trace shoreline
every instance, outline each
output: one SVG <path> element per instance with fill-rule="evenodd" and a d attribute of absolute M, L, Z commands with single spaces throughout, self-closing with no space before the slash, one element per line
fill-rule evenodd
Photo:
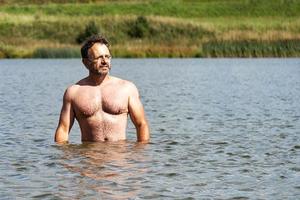
<path fill-rule="evenodd" d="M 231 41 L 209 42 L 202 45 L 202 48 L 196 49 L 186 47 L 186 48 L 180 49 L 180 47 L 175 47 L 167 52 L 163 46 L 161 50 L 155 46 L 152 50 L 150 45 L 145 45 L 145 49 L 141 44 L 141 48 L 131 49 L 124 49 L 112 48 L 111 50 L 113 57 L 118 58 L 271 58 L 279 58 L 300 57 L 300 40 L 284 40 L 286 41 L 265 42 L 265 43 L 254 41 Z M 0 59 L 7 58 L 80 58 L 80 46 L 69 48 L 48 48 L 46 47 L 38 48 L 33 51 L 18 51 L 17 47 L 6 48 L 6 49 L 0 46 Z"/>

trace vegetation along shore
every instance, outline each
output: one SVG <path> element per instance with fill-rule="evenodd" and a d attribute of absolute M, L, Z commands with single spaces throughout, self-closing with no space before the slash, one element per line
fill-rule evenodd
<path fill-rule="evenodd" d="M 85 38 L 91 34 L 98 33 L 107 37 L 112 44 L 112 56 L 117 57 L 300 57 L 300 0 L 147 0 L 143 1 L 133 0 L 39 0 L 0 0 L 0 58 L 63 58 L 80 57 L 80 45 Z"/>

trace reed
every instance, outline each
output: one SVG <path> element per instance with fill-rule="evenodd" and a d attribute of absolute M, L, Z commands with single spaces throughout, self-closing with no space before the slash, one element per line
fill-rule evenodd
<path fill-rule="evenodd" d="M 246 41 L 211 41 L 203 44 L 202 48 L 203 56 L 206 57 L 300 57 L 300 40 L 290 40 L 268 41 L 266 42 L 264 41 L 248 40 Z"/>
<path fill-rule="evenodd" d="M 32 55 L 33 58 L 79 58 L 80 56 L 80 50 L 76 48 L 77 49 L 71 48 L 39 48 L 35 50 Z"/>

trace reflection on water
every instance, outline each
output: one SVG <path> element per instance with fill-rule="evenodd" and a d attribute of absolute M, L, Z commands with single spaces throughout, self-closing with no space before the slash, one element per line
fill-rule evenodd
<path fill-rule="evenodd" d="M 53 135 L 56 128 L 61 107 L 63 93 L 66 87 L 87 74 L 79 59 L 69 60 L 20 60 L 0 60 L 0 199 L 300 199 L 300 79 L 300 59 L 114 59 L 112 74 L 133 81 L 139 89 L 151 127 L 151 144 L 143 145 L 136 144 L 135 128 L 130 123 L 127 131 L 128 141 L 119 143 L 81 143 L 78 123 L 72 128 L 69 145 L 56 145 L 53 141 Z"/>
<path fill-rule="evenodd" d="M 92 196 L 96 195 L 97 197 L 107 199 L 125 199 L 137 197 L 142 186 L 143 177 L 147 171 L 146 163 L 149 162 L 149 158 L 142 152 L 145 150 L 146 144 L 141 144 L 125 142 L 118 142 L 116 143 L 85 143 L 76 145 L 67 145 L 59 146 L 58 149 L 62 151 L 60 160 L 60 164 L 72 174 L 76 176 L 80 176 L 82 179 L 78 185 L 76 196 L 72 195 L 69 197 L 81 199 L 92 194 L 87 194 L 87 188 L 93 192 Z M 61 191 L 59 196 L 64 197 L 66 196 L 65 191 Z"/>

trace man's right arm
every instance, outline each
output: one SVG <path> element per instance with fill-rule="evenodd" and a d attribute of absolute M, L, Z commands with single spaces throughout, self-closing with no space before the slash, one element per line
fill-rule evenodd
<path fill-rule="evenodd" d="M 64 143 L 68 142 L 68 136 L 74 122 L 74 113 L 71 102 L 71 88 L 68 88 L 65 92 L 63 99 L 63 105 L 61 110 L 60 117 L 59 121 L 58 126 L 55 133 L 55 137 L 54 139 L 56 143 Z"/>
<path fill-rule="evenodd" d="M 147 122 L 143 106 L 140 99 L 138 91 L 135 85 L 131 83 L 130 86 L 131 86 L 130 90 L 130 94 L 128 102 L 129 114 L 132 121 L 136 128 L 137 134 L 137 141 L 140 142 L 145 143 L 149 143 L 150 137 L 150 132 L 148 122 Z"/>

